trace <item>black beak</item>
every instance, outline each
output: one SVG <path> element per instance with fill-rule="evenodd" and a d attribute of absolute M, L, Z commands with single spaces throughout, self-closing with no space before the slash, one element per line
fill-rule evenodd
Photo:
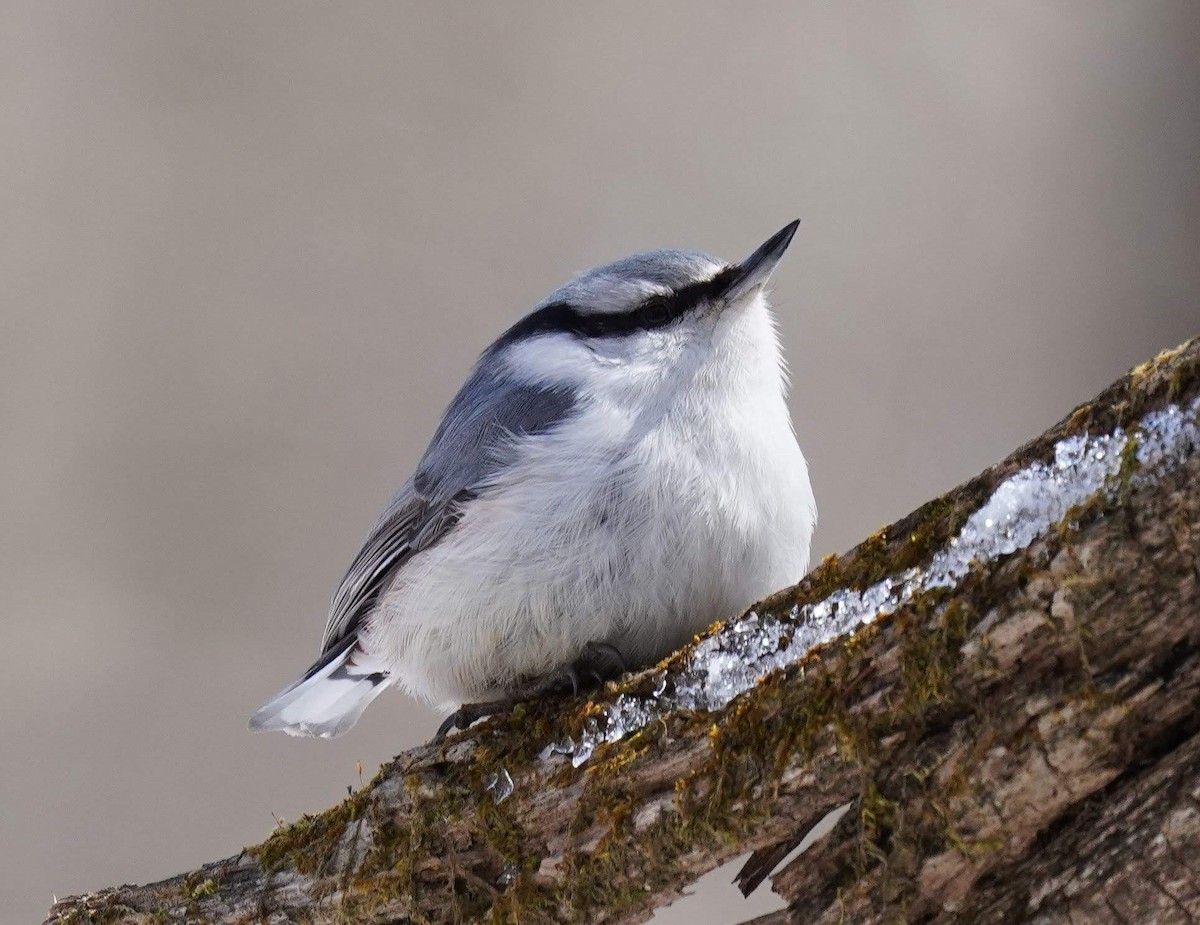
<path fill-rule="evenodd" d="M 736 270 L 721 296 L 728 300 L 734 300 L 746 294 L 756 286 L 760 286 L 768 280 L 792 241 L 800 223 L 798 218 L 772 236 L 736 267 Z"/>

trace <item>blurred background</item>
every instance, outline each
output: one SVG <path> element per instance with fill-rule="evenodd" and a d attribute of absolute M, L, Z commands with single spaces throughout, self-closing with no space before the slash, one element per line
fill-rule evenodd
<path fill-rule="evenodd" d="M 774 287 L 793 382 L 792 411 L 822 509 L 814 555 L 839 551 L 998 459 L 1154 352 L 1200 332 L 1200 5 L 1191 2 L 608 4 L 9 3 L 0 12 L 0 606 L 5 656 L 0 682 L 0 908 L 4 922 L 40 921 L 53 896 L 165 877 L 264 838 L 274 821 L 327 807 L 392 754 L 428 738 L 440 717 L 396 694 L 380 699 L 348 737 L 330 742 L 248 734 L 246 715 L 315 656 L 329 594 L 382 505 L 405 478 L 477 352 L 504 326 L 576 271 L 641 249 L 680 245 L 737 260 L 794 216 L 804 221 Z M 774 905 L 767 891 L 743 904 L 723 874 L 705 879 L 687 922 L 734 923 Z M 684 921 L 679 903 L 661 921 Z"/>

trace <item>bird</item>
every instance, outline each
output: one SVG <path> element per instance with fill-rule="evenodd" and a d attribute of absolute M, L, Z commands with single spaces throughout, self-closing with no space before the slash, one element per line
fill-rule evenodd
<path fill-rule="evenodd" d="M 450 712 L 437 737 L 528 699 L 602 683 L 665 657 L 716 621 L 736 617 L 757 600 L 804 577 L 817 513 L 806 460 L 797 442 L 787 403 L 788 375 L 765 287 L 796 233 L 794 220 L 737 264 L 692 251 L 660 250 L 637 254 L 581 273 L 539 303 L 486 347 L 448 407 L 415 470 L 384 510 L 333 595 L 319 656 L 303 675 L 251 715 L 250 729 L 327 738 L 347 732 L 376 697 L 390 687 Z"/>

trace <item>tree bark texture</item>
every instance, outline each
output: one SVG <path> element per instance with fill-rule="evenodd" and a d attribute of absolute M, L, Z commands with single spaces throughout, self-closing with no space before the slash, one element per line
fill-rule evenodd
<path fill-rule="evenodd" d="M 754 852 L 738 880 L 747 891 L 770 879 L 789 906 L 759 923 L 915 922 L 1164 923 L 1200 922 L 1200 455 L 1194 454 L 1161 478 L 1129 480 L 1119 491 L 1074 511 L 1024 549 L 977 568 L 956 586 L 911 600 L 894 613 L 809 653 L 801 663 L 772 674 L 718 712 L 677 710 L 619 741 L 601 746 L 580 768 L 545 747 L 578 734 L 606 700 L 647 690 L 655 675 L 644 671 L 592 695 L 530 704 L 453 737 L 400 755 L 341 805 L 287 827 L 237 855 L 160 883 L 112 888 L 56 904 L 47 920 L 62 925 L 110 923 L 391 922 L 642 922 L 705 872 L 749 850 Z M 1142 366 L 1003 462 L 816 569 L 802 583 L 759 604 L 756 612 L 788 618 L 796 607 L 928 561 L 1008 476 L 1052 455 L 1057 440 L 1133 427 L 1146 413 L 1200 396 L 1199 338 Z M 843 803 L 851 806 L 831 832 L 793 860 L 787 854 L 820 819 Z M 688 650 L 667 662 L 668 674 L 682 670 Z"/>

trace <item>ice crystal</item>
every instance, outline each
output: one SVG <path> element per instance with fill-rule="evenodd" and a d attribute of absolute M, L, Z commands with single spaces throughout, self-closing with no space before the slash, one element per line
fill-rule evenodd
<path fill-rule="evenodd" d="M 539 753 L 539 759 L 544 760 L 555 755 L 573 755 L 577 749 L 572 737 L 568 736 L 561 741 L 548 743 Z"/>
<path fill-rule="evenodd" d="M 505 864 L 497 878 L 497 884 L 503 887 L 507 887 L 517 880 L 520 872 L 518 866 L 510 862 Z"/>
<path fill-rule="evenodd" d="M 839 589 L 821 601 L 797 607 L 784 619 L 753 612 L 697 643 L 681 671 L 656 677 L 651 695 L 621 695 L 587 724 L 578 742 L 553 743 L 542 754 L 570 754 L 574 767 L 587 761 L 599 745 L 620 740 L 658 718 L 676 710 L 717 711 L 772 672 L 800 661 L 811 649 L 893 612 L 926 591 L 956 587 L 975 564 L 986 564 L 1024 548 L 1065 517 L 1071 509 L 1118 488 L 1123 454 L 1131 437 L 1120 427 L 1105 435 L 1065 437 L 1055 445 L 1053 462 L 1035 462 L 999 484 L 987 502 L 969 516 L 961 531 L 926 564 L 888 577 L 864 589 Z M 1147 483 L 1181 464 L 1200 447 L 1200 398 L 1183 409 L 1174 404 L 1145 416 L 1133 434 L 1137 467 L 1130 480 L 1134 486 Z"/>
<path fill-rule="evenodd" d="M 495 803 L 500 804 L 512 794 L 515 786 L 512 778 L 507 769 L 501 768 L 496 772 L 485 786 L 485 790 L 491 794 Z"/>

